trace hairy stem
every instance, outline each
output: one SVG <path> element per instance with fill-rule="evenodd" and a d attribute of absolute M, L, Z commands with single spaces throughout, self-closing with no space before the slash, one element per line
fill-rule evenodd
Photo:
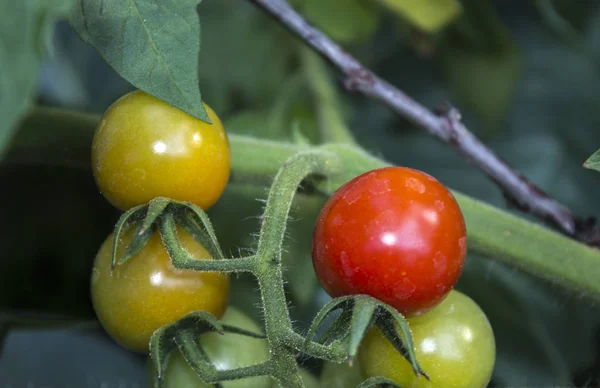
<path fill-rule="evenodd" d="M 280 366 L 275 373 L 282 387 L 294 388 L 303 386 L 298 376 L 298 368 L 295 358 L 287 344 L 286 337 L 292 329 L 292 323 L 290 318 L 284 291 L 284 281 L 282 272 L 281 259 L 282 246 L 285 235 L 289 211 L 299 184 L 310 174 L 327 174 L 333 172 L 333 166 L 339 166 L 335 161 L 335 155 L 327 152 L 314 150 L 296 154 L 288 159 L 282 166 L 275 177 L 269 193 L 263 218 L 256 256 L 258 260 L 255 273 L 259 283 L 262 295 L 265 323 L 265 328 L 271 347 L 271 354 Z"/>
<path fill-rule="evenodd" d="M 557 283 L 566 288 L 600 299 L 600 251 L 593 249 L 555 232 L 458 192 L 452 191 L 460 206 L 467 224 L 469 251 L 509 264 L 544 279 Z M 22 163 L 42 165 L 48 164 L 89 168 L 90 143 L 98 118 L 93 119 L 88 115 L 82 115 L 55 109 L 40 109 L 32 111 L 36 118 L 30 118 L 24 123 L 44 121 L 47 127 L 53 128 L 50 141 L 32 141 L 32 147 L 25 152 L 27 139 L 33 139 L 34 127 L 23 125 L 15 140 L 19 147 L 10 149 L 3 162 L 5 165 Z M 270 182 L 282 164 L 292 156 L 307 149 L 288 143 L 265 140 L 244 136 L 230 135 L 232 158 L 232 182 L 254 182 L 260 185 Z M 347 181 L 368 170 L 390 165 L 386 161 L 376 158 L 356 146 L 331 144 L 316 148 L 335 154 L 344 168 L 332 173 L 327 180 L 318 186 L 325 194 L 330 194 Z M 62 152 L 66 143 L 73 152 L 66 154 Z M 42 137 L 48 132 L 41 131 Z"/>
<path fill-rule="evenodd" d="M 180 242 L 175 229 L 176 224 L 173 216 L 169 214 L 162 217 L 160 221 L 160 232 L 161 238 L 172 261 L 174 267 L 181 270 L 189 270 L 209 272 L 252 272 L 256 266 L 256 257 L 252 256 L 237 258 L 217 260 L 204 258 L 197 258 L 193 256 L 181 246 Z"/>
<path fill-rule="evenodd" d="M 195 362 L 195 360 L 199 360 L 204 358 L 199 354 L 203 351 L 197 347 L 196 337 L 192 332 L 186 331 L 180 331 L 176 337 L 176 341 L 181 350 L 184 357 L 191 365 L 194 370 L 201 376 L 203 381 L 208 384 L 215 384 L 224 381 L 236 380 L 251 377 L 269 375 L 273 371 L 275 363 L 272 358 L 266 361 L 250 366 L 224 370 L 217 370 L 213 365 L 202 362 Z"/>

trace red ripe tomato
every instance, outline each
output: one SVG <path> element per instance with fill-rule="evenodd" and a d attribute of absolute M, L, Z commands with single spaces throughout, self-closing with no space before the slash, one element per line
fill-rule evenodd
<path fill-rule="evenodd" d="M 346 183 L 331 196 L 319 215 L 313 236 L 312 257 L 317 277 L 324 288 L 332 297 L 357 294 L 368 294 L 394 307 L 403 314 L 418 315 L 431 309 L 441 302 L 454 287 L 462 271 L 464 264 L 467 246 L 465 222 L 458 204 L 449 190 L 437 180 L 424 172 L 404 167 L 387 167 L 367 172 Z"/>

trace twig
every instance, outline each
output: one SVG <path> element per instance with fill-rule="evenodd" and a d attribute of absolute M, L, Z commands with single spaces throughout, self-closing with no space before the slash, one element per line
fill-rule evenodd
<path fill-rule="evenodd" d="M 344 85 L 349 92 L 356 92 L 382 102 L 398 113 L 438 139 L 452 146 L 471 163 L 482 171 L 500 187 L 509 203 L 523 211 L 529 212 L 551 223 L 565 233 L 572 236 L 579 235 L 579 226 L 586 223 L 577 219 L 567 207 L 557 202 L 514 170 L 468 130 L 461 121 L 461 116 L 457 109 L 447 105 L 438 112 L 434 113 L 366 68 L 323 33 L 311 25 L 284 0 L 250 0 L 275 18 L 284 26 L 320 54 L 345 75 Z"/>

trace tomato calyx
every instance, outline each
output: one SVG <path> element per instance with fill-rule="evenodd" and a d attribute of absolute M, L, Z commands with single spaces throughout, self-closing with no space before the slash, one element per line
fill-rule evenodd
<path fill-rule="evenodd" d="M 201 263 L 205 264 L 207 270 L 214 265 L 213 260 L 205 261 L 194 260 L 182 248 L 177 236 L 176 227 L 180 226 L 206 248 L 217 261 L 225 259 L 209 218 L 203 210 L 195 205 L 190 203 L 178 201 L 163 197 L 158 197 L 146 204 L 135 207 L 122 214 L 114 229 L 114 238 L 111 268 L 123 264 L 140 252 L 157 229 L 161 233 L 161 238 L 176 269 L 183 269 L 189 261 L 194 261 L 193 267 L 197 267 Z M 124 232 L 132 227 L 136 228 L 133 238 L 123 253 L 119 256 L 117 250 Z M 199 271 L 204 268 L 195 268 Z"/>
<path fill-rule="evenodd" d="M 180 350 L 188 364 L 195 370 L 200 370 L 207 383 L 218 382 L 228 378 L 227 374 L 235 373 L 235 370 L 225 371 L 217 371 L 205 353 L 198 347 L 196 339 L 208 332 L 215 332 L 221 335 L 233 334 L 242 335 L 253 338 L 266 339 L 265 335 L 228 324 L 224 324 L 210 313 L 203 311 L 197 311 L 188 314 L 175 322 L 157 329 L 153 334 L 150 340 L 150 358 L 156 371 L 156 387 L 163 386 L 165 373 L 171 352 Z"/>
<path fill-rule="evenodd" d="M 368 295 L 352 295 L 335 298 L 326 304 L 315 317 L 306 336 L 304 347 L 308 345 L 328 316 L 337 310 L 341 310 L 340 314 L 335 318 L 333 322 L 315 342 L 323 344 L 334 344 L 345 348 L 348 355 L 348 361 L 351 365 L 360 346 L 362 340 L 371 327 L 377 326 L 396 349 L 412 366 L 414 373 L 429 379 L 427 374 L 420 365 L 416 357 L 414 346 L 408 322 L 406 318 L 394 308 Z"/>

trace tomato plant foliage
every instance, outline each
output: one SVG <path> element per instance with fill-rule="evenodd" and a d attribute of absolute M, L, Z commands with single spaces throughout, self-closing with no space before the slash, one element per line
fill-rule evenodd
<path fill-rule="evenodd" d="M 210 121 L 201 102 L 198 77 L 198 58 L 200 47 L 200 23 L 196 8 L 198 1 L 194 0 L 179 1 L 171 0 L 157 2 L 149 0 L 135 0 L 107 3 L 91 0 L 79 0 L 71 16 L 72 24 L 82 38 L 95 47 L 102 56 L 117 72 L 134 86 L 159 98 L 204 121 Z M 168 27 L 168 33 L 164 30 Z"/>
<path fill-rule="evenodd" d="M 600 314 L 588 297 L 597 295 L 598 259 L 595 252 L 506 211 L 487 206 L 471 196 L 502 208 L 505 204 L 499 189 L 458 158 L 450 147 L 436 143 L 378 105 L 343 93 L 332 70 L 250 0 L 170 1 L 30 0 L 3 4 L 0 40 L 0 151 L 9 144 L 1 176 L 7 183 L 0 203 L 7 230 L 0 239 L 10 254 L 0 270 L 0 308 L 56 309 L 91 314 L 87 296 L 93 257 L 119 215 L 101 198 L 89 172 L 89 147 L 99 117 L 67 111 L 76 94 L 64 80 L 73 80 L 90 98 L 74 108 L 103 113 L 111 102 L 135 87 L 210 126 L 203 99 L 218 113 L 231 137 L 232 175 L 218 202 L 207 211 L 224 253 L 211 260 L 189 260 L 196 250 L 177 250 L 174 235 L 164 232 L 179 222 L 199 240 L 205 239 L 204 213 L 175 202 L 138 210 L 132 224 L 152 225 L 157 235 L 117 249 L 128 259 L 102 272 L 116 282 L 129 267 L 143 266 L 140 242 L 165 246 L 177 266 L 231 271 L 235 264 L 250 270 L 231 275 L 230 304 L 252 316 L 266 334 L 274 343 L 274 358 L 290 371 L 268 379 L 289 386 L 316 384 L 322 363 L 309 361 L 296 370 L 296 359 L 280 349 L 287 347 L 337 359 L 324 362 L 321 384 L 358 384 L 366 378 L 361 369 L 374 370 L 373 358 L 361 354 L 351 369 L 342 358 L 372 340 L 373 324 L 384 334 L 380 341 L 390 361 L 402 364 L 407 376 L 414 376 L 415 364 L 401 357 L 412 354 L 401 339 L 409 326 L 389 326 L 392 321 L 412 325 L 416 349 L 423 345 L 417 316 L 406 321 L 370 299 L 352 296 L 366 288 L 344 290 L 349 302 L 330 305 L 331 297 L 317 284 L 317 275 L 330 295 L 324 270 L 314 272 L 310 258 L 311 233 L 326 197 L 361 173 L 393 163 L 425 171 L 451 186 L 465 215 L 470 251 L 457 286 L 479 304 L 493 327 L 497 356 L 491 386 L 590 386 L 598 378 L 595 334 Z M 597 89 L 598 5 L 556 0 L 509 7 L 505 1 L 437 1 L 351 0 L 343 10 L 337 1 L 293 0 L 294 8 L 381 76 L 429 107 L 455 98 L 469 127 L 521 174 L 583 216 L 599 213 L 600 184 L 581 165 L 598 170 Z M 175 362 L 192 380 L 202 374 L 215 383 L 220 375 L 203 364 L 202 342 L 188 339 L 209 338 L 206 349 L 223 338 L 243 338 L 236 329 L 212 318 L 221 315 L 182 292 L 177 302 L 143 303 L 135 313 L 116 319 L 121 326 L 138 319 L 129 331 L 148 340 L 148 333 L 160 325 L 164 330 L 158 348 L 179 355 Z M 0 340 L 8 332 L 5 353 L 19 361 L 22 350 L 6 328 L 30 327 L 30 321 L 13 313 L 0 315 Z M 52 370 L 38 381 L 49 386 L 86 385 L 89 381 L 44 381 L 50 375 L 76 380 L 70 366 L 55 362 L 44 362 Z M 0 359 L 0 381 L 20 387 L 33 372 Z M 416 351 L 417 359 L 434 384 L 437 373 L 431 359 Z M 70 21 L 82 42 L 64 22 L 53 35 L 55 17 L 70 14 Z M 91 375 L 110 364 L 93 361 L 84 366 Z M 322 321 L 310 323 L 323 305 L 332 307 Z M 347 227 L 345 245 L 359 242 L 351 227 Z M 119 309 L 126 309 L 131 299 L 112 298 Z M 307 345 L 301 339 L 307 329 L 315 335 Z M 293 327 L 295 331 L 274 333 L 272 328 Z M 121 376 L 106 372 L 108 385 Z M 29 108 L 34 98 L 38 104 L 60 106 Z M 185 312 L 206 310 L 177 321 Z M 373 274 L 378 282 L 392 271 Z M 143 290 L 127 288 L 132 298 Z M 38 66 L 44 66 L 35 88 Z M 152 303 L 158 315 L 144 309 Z M 273 284 L 286 284 L 281 294 Z M 267 341 L 247 336 L 248 342 Z M 132 366 L 132 382 L 139 371 Z M 179 243 L 194 244 L 184 236 Z M 265 260 L 235 261 L 252 257 Z"/>

